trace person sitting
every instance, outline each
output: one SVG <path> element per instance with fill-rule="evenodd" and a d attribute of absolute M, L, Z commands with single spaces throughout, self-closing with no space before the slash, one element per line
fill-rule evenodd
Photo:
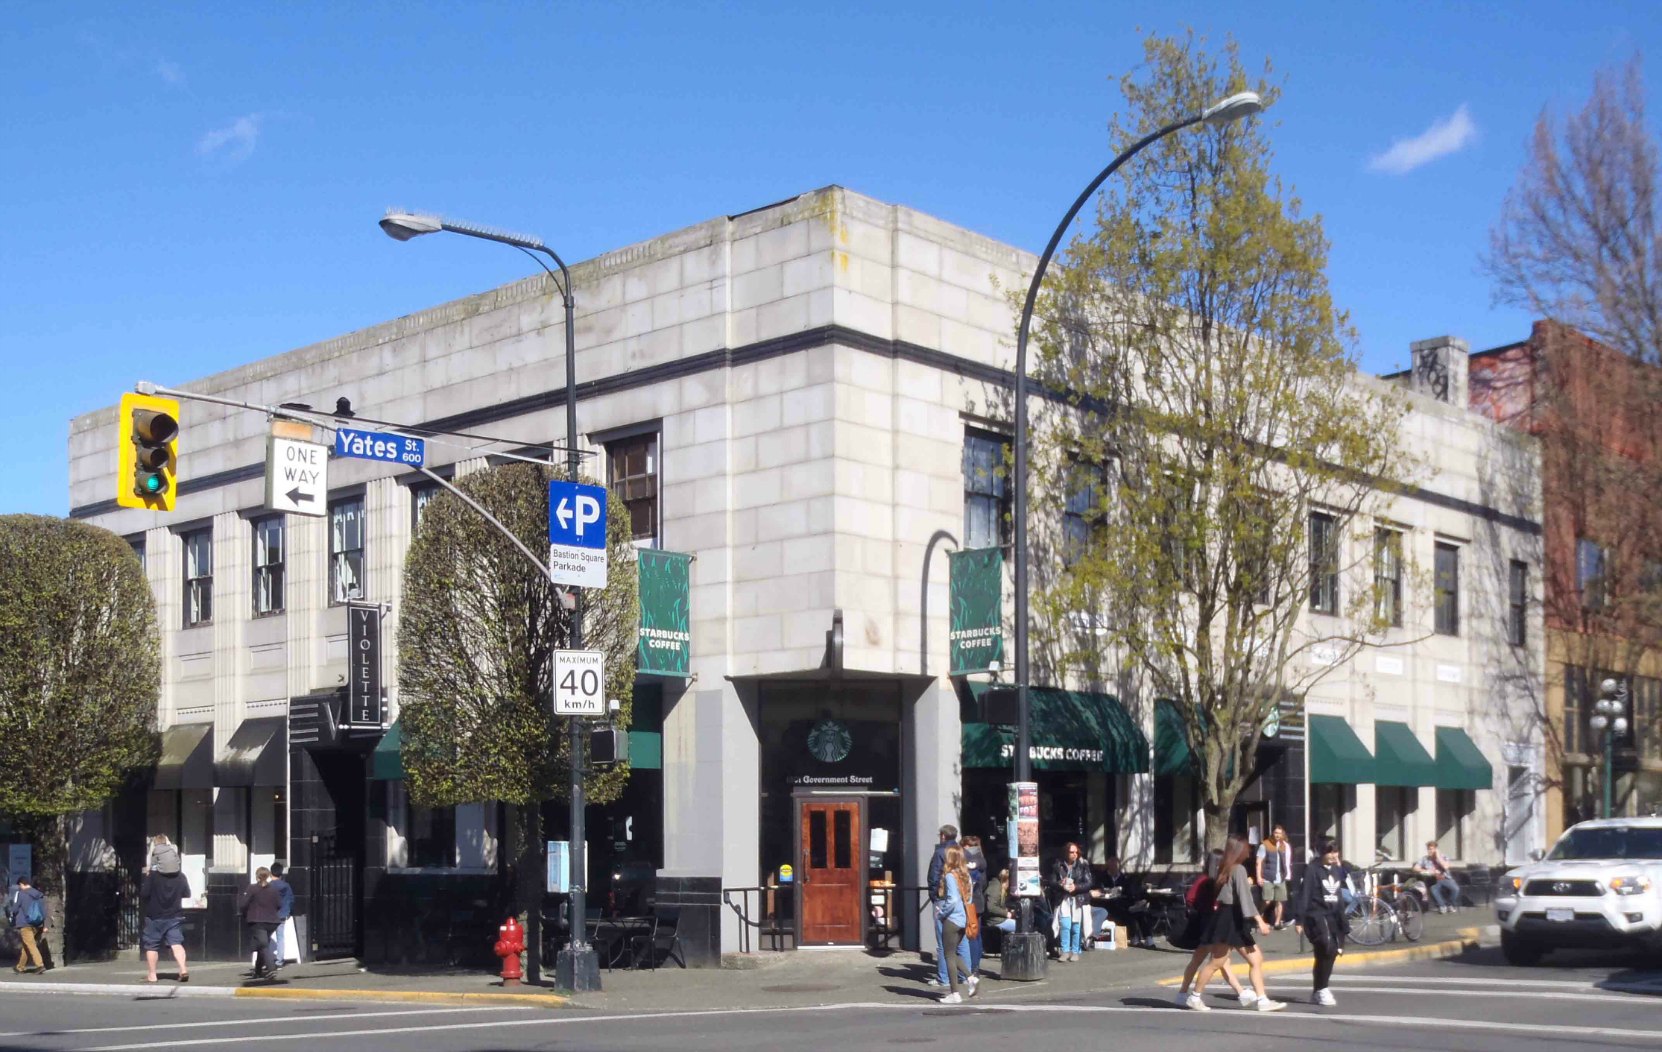
<path fill-rule="evenodd" d="M 1453 878 L 1451 869 L 1441 854 L 1436 840 L 1431 840 L 1426 843 L 1426 855 L 1414 866 L 1414 873 L 1426 881 L 1439 913 L 1451 913 L 1456 911 L 1460 895 L 1459 885 Z"/>
<path fill-rule="evenodd" d="M 1101 868 L 1101 878 L 1090 890 L 1094 919 L 1093 932 L 1100 932 L 1108 919 L 1126 928 L 1130 946 L 1152 949 L 1157 948 L 1152 935 L 1152 921 L 1145 887 L 1140 879 L 1123 871 L 1120 859 L 1111 855 Z"/>

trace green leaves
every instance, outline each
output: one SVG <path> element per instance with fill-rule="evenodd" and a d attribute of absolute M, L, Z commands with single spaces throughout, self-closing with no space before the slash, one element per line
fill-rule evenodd
<path fill-rule="evenodd" d="M 124 539 L 90 524 L 41 516 L 0 516 L 0 772 L 0 811 L 41 817 L 68 814 L 99 806 L 117 791 L 131 771 L 154 762 L 157 746 L 155 723 L 161 671 L 158 628 L 153 597 L 137 555 Z"/>

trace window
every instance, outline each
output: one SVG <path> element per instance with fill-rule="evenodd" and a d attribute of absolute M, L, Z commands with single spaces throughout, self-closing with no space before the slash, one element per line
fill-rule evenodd
<path fill-rule="evenodd" d="M 255 617 L 281 613 L 284 609 L 284 520 L 281 515 L 257 519 L 253 524 L 253 612 Z"/>
<path fill-rule="evenodd" d="M 1509 597 L 1507 631 L 1508 642 L 1515 646 L 1524 646 L 1527 640 L 1528 574 L 1528 564 L 1519 560 L 1511 560 L 1509 566 Z"/>
<path fill-rule="evenodd" d="M 1587 677 L 1584 669 L 1574 666 L 1565 666 L 1563 710 L 1563 748 L 1566 753 L 1583 753 L 1587 751 L 1587 734 L 1585 719 L 1590 712 Z"/>
<path fill-rule="evenodd" d="M 1662 679 L 1650 677 L 1634 677 L 1632 685 L 1632 720 L 1640 758 L 1652 760 L 1662 760 L 1662 686 Z"/>
<path fill-rule="evenodd" d="M 1640 591 L 1653 601 L 1662 600 L 1662 560 L 1646 559 L 1643 564 L 1640 575 L 1639 584 Z"/>
<path fill-rule="evenodd" d="M 638 547 L 657 547 L 659 543 L 658 458 L 658 434 L 653 432 L 617 440 L 607 444 L 609 488 L 618 495 L 627 510 L 632 539 Z"/>
<path fill-rule="evenodd" d="M 1602 545 L 1584 538 L 1578 538 L 1576 545 L 1576 563 L 1577 585 L 1583 609 L 1591 611 L 1603 610 L 1608 600 L 1608 551 Z"/>
<path fill-rule="evenodd" d="M 1417 789 L 1407 787 L 1377 786 L 1376 791 L 1376 834 L 1379 849 L 1384 851 L 1394 860 L 1406 860 L 1409 848 L 1408 825 L 1409 817 L 1417 808 Z"/>
<path fill-rule="evenodd" d="M 185 533 L 182 537 L 184 556 L 184 626 L 189 627 L 210 623 L 212 619 L 213 569 L 212 529 L 202 529 Z"/>
<path fill-rule="evenodd" d="M 408 806 L 406 827 L 404 831 L 407 864 L 412 867 L 453 868 L 456 863 L 456 831 L 455 810 L 454 806 L 423 807 L 412 803 Z"/>
<path fill-rule="evenodd" d="M 146 555 L 146 543 L 142 534 L 127 538 L 129 544 L 137 557 L 142 570 L 147 570 Z"/>
<path fill-rule="evenodd" d="M 1459 635 L 1459 547 L 1452 543 L 1436 542 L 1434 556 L 1434 630 L 1437 634 Z"/>
<path fill-rule="evenodd" d="M 1199 825 L 1195 817 L 1199 809 L 1197 779 L 1188 774 L 1157 775 L 1154 781 L 1154 861 L 1158 864 L 1193 863 L 1199 856 Z"/>
<path fill-rule="evenodd" d="M 1311 512 L 1309 518 L 1310 608 L 1315 613 L 1337 615 L 1339 606 L 1338 565 L 1339 560 L 1338 539 L 1338 523 L 1333 515 L 1323 512 Z"/>
<path fill-rule="evenodd" d="M 963 459 L 965 506 L 964 548 L 969 549 L 1002 546 L 1009 543 L 1011 526 L 1011 491 L 1005 465 L 1005 457 L 1010 440 L 996 434 L 971 429 L 966 432 Z"/>
<path fill-rule="evenodd" d="M 1096 533 L 1104 527 L 1105 519 L 1102 504 L 1106 486 L 1106 472 L 1103 465 L 1077 460 L 1070 464 L 1063 520 L 1063 552 L 1066 559 L 1071 560 L 1084 555 L 1089 549 Z"/>
<path fill-rule="evenodd" d="M 361 497 L 334 502 L 330 506 L 330 594 L 332 605 L 364 598 L 364 555 L 365 541 L 364 502 Z"/>
<path fill-rule="evenodd" d="M 1460 859 L 1464 857 L 1464 831 L 1468 817 L 1475 811 L 1475 791 L 1438 789 L 1436 793 L 1436 837 L 1441 855 L 1451 859 Z"/>
<path fill-rule="evenodd" d="M 433 482 L 411 485 L 412 517 L 411 522 L 412 530 L 418 529 L 424 514 L 429 504 L 441 493 L 443 488 L 437 483 Z"/>
<path fill-rule="evenodd" d="M 1402 622 L 1402 532 L 1396 529 L 1378 528 L 1374 534 L 1375 621 L 1383 626 L 1400 627 Z"/>
<path fill-rule="evenodd" d="M 1317 783 L 1310 786 L 1312 843 L 1319 844 L 1322 840 L 1331 839 L 1344 848 L 1344 818 L 1352 806 L 1351 787 L 1336 783 Z"/>

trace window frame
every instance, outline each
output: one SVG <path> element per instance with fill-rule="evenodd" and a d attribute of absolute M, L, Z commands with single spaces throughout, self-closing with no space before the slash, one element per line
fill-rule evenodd
<path fill-rule="evenodd" d="M 605 443 L 608 490 L 617 493 L 629 517 L 631 541 L 638 548 L 660 548 L 662 543 L 662 523 L 661 438 L 658 430 L 654 428 L 617 437 Z M 629 456 L 644 446 L 646 466 L 643 472 L 627 474 Z M 636 532 L 636 511 L 645 505 L 650 522 L 650 533 L 644 534 Z M 650 492 L 635 493 L 637 489 Z"/>
<path fill-rule="evenodd" d="M 1309 571 L 1309 612 L 1329 616 L 1338 616 L 1340 600 L 1339 574 L 1340 552 L 1339 530 L 1340 518 L 1332 512 L 1317 508 L 1310 510 L 1307 516 L 1307 540 Z M 1324 524 L 1329 535 L 1325 544 L 1318 545 L 1318 524 Z"/>
<path fill-rule="evenodd" d="M 1107 515 L 1103 506 L 1111 485 L 1110 463 L 1070 455 L 1066 480 L 1066 491 L 1064 495 L 1061 541 L 1064 558 L 1070 561 L 1088 551 L 1107 527 Z"/>
<path fill-rule="evenodd" d="M 329 606 L 339 606 L 363 601 L 368 597 L 366 580 L 367 560 L 367 505 L 364 495 L 341 496 L 330 501 L 328 507 L 328 572 Z M 354 548 L 337 547 L 341 532 L 337 524 L 337 518 L 343 510 L 355 505 L 357 509 L 358 546 Z M 356 594 L 343 594 L 341 568 L 351 566 L 354 553 L 357 557 L 355 572 Z"/>
<path fill-rule="evenodd" d="M 183 627 L 187 629 L 213 624 L 213 530 L 211 525 L 180 533 L 182 556 L 183 578 Z M 206 571 L 201 564 L 201 558 L 204 553 L 206 558 Z"/>
<path fill-rule="evenodd" d="M 1381 525 L 1375 527 L 1374 548 L 1375 618 L 1390 627 L 1401 628 L 1404 622 L 1402 578 L 1406 531 L 1400 527 Z"/>
<path fill-rule="evenodd" d="M 412 538 L 419 529 L 420 523 L 428 504 L 445 490 L 440 483 L 429 480 L 427 481 L 409 484 L 411 507 L 411 517 L 410 521 Z"/>
<path fill-rule="evenodd" d="M 965 429 L 962 459 L 964 498 L 964 549 L 973 549 L 995 547 L 1006 548 L 1013 544 L 1013 489 L 1009 472 L 1005 468 L 1011 446 L 1011 437 L 998 432 L 972 426 Z M 997 522 L 992 543 L 987 543 L 975 521 L 986 515 L 972 516 L 972 509 L 984 509 L 991 505 Z M 991 446 L 997 450 L 997 466 L 985 474 L 972 451 L 983 446 Z M 975 485 L 984 474 L 986 478 L 985 486 L 979 488 Z"/>
<path fill-rule="evenodd" d="M 251 521 L 251 617 L 258 618 L 281 615 L 286 611 L 286 518 L 282 513 L 257 518 Z M 275 562 L 263 562 L 261 557 L 269 555 L 269 548 L 262 535 L 265 530 L 272 526 L 276 528 L 278 553 Z M 267 588 L 268 605 L 262 610 L 262 584 Z"/>
<path fill-rule="evenodd" d="M 1460 560 L 1462 544 L 1449 540 L 1439 539 L 1434 542 L 1433 575 L 1433 634 L 1460 637 Z M 1453 559 L 1446 584 L 1443 562 L 1445 554 Z"/>
<path fill-rule="evenodd" d="M 1607 609 L 1611 600 L 1610 583 L 1611 579 L 1610 550 L 1604 545 L 1587 537 L 1577 536 L 1576 540 L 1575 557 L 1576 588 L 1582 610 L 1590 612 L 1599 612 Z"/>
<path fill-rule="evenodd" d="M 1528 642 L 1527 616 L 1529 597 L 1528 562 L 1518 559 L 1510 559 L 1508 570 L 1508 608 L 1507 639 L 1510 645 L 1519 647 L 1526 646 Z"/>

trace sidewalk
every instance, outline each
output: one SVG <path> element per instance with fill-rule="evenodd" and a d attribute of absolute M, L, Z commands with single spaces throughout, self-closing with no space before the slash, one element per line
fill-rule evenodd
<path fill-rule="evenodd" d="M 228 962 L 193 963 L 188 985 L 165 978 L 153 987 L 144 983 L 144 965 L 131 952 L 119 960 L 62 966 L 40 977 L 0 972 L 0 996 L 25 994 L 30 990 L 163 997 L 241 996 L 336 1000 L 519 1005 L 617 1012 L 682 1011 L 722 1008 L 792 1007 L 901 998 L 932 999 L 941 993 L 923 981 L 934 972 L 933 956 L 904 951 L 874 953 L 859 949 L 812 949 L 786 952 L 728 956 L 721 969 L 682 969 L 674 965 L 654 971 L 602 971 L 602 991 L 574 994 L 526 986 L 506 991 L 492 972 L 364 969 L 351 960 L 285 967 L 277 984 L 242 985 L 247 966 Z M 1176 981 L 1188 961 L 1188 952 L 1167 949 L 1096 951 L 1069 965 L 1050 960 L 1046 980 L 1024 983 L 1000 981 L 997 958 L 986 958 L 980 1000 L 1061 999 L 1117 988 L 1143 987 Z M 1350 947 L 1341 962 L 1341 968 L 1453 955 L 1477 941 L 1475 926 L 1489 923 L 1488 910 L 1468 910 L 1456 915 L 1427 917 L 1424 937 L 1417 945 L 1399 941 L 1376 948 Z M 1262 939 L 1270 972 L 1297 971 L 1310 966 L 1290 928 Z M 170 960 L 159 973 L 172 976 Z"/>

